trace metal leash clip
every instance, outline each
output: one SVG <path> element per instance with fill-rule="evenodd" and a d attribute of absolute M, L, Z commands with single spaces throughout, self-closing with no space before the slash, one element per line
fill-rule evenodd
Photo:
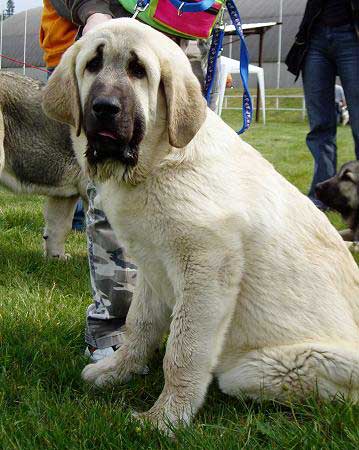
<path fill-rule="evenodd" d="M 224 34 L 227 26 L 227 22 L 224 21 L 224 15 L 226 8 L 223 6 L 220 11 L 219 14 L 219 15 L 215 28 L 217 28 L 223 31 Z M 217 57 L 218 59 L 221 55 L 223 51 L 223 43 L 222 46 L 219 50 L 219 52 Z"/>
<path fill-rule="evenodd" d="M 227 7 L 223 6 L 222 7 L 219 12 L 219 15 L 217 21 L 217 25 L 225 28 L 227 24 L 224 21 L 224 16 L 226 8 Z"/>
<path fill-rule="evenodd" d="M 185 4 L 186 3 L 182 2 L 179 7 L 177 12 L 179 17 L 180 16 L 184 13 L 183 12 L 182 9 Z"/>
<path fill-rule="evenodd" d="M 140 13 L 145 11 L 149 6 L 149 1 L 138 1 L 135 7 L 134 14 L 133 13 L 132 19 L 136 19 L 137 15 Z M 141 5 L 142 3 L 142 7 Z"/>

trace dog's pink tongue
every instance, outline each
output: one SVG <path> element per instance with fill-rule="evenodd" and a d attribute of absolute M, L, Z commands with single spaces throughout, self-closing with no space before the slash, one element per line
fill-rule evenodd
<path fill-rule="evenodd" d="M 117 138 L 117 136 L 113 133 L 109 131 L 103 130 L 105 131 L 100 131 L 98 134 L 102 136 L 112 138 L 110 139 L 116 140 Z"/>

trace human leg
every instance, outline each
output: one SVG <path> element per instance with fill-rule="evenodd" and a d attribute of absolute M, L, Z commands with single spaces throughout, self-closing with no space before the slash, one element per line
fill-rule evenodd
<path fill-rule="evenodd" d="M 85 218 L 84 205 L 82 199 L 81 199 L 77 202 L 76 206 L 72 224 L 72 229 L 76 231 L 84 231 L 85 227 L 86 227 L 85 222 Z"/>
<path fill-rule="evenodd" d="M 93 302 L 87 309 L 86 333 L 85 338 L 87 344 L 92 347 L 98 349 L 108 348 L 122 344 L 122 333 L 121 328 L 125 323 L 134 288 L 136 275 L 136 267 L 128 261 L 123 249 L 110 226 L 104 213 L 101 209 L 100 199 L 94 186 L 91 182 L 88 189 L 89 205 L 87 220 L 88 252 L 89 257 L 90 275 L 93 298 Z"/>
<path fill-rule="evenodd" d="M 355 151 L 356 159 L 359 159 L 359 42 L 353 27 L 349 26 L 345 26 L 343 27 L 337 27 L 333 33 L 335 37 L 336 49 L 336 57 L 338 70 L 338 74 L 341 80 L 343 86 L 346 99 L 348 106 L 350 118 L 350 123 L 355 145 Z"/>
<path fill-rule="evenodd" d="M 331 46 L 326 34 L 325 28 L 318 30 L 314 35 L 306 58 L 303 73 L 303 81 L 304 91 L 310 127 L 310 131 L 307 136 L 306 142 L 308 147 L 312 154 L 314 159 L 314 173 L 309 192 L 309 197 L 314 199 L 315 195 L 315 188 L 316 184 L 329 178 L 335 174 L 336 170 L 336 119 L 334 91 L 336 71 L 336 65 L 331 52 Z"/>

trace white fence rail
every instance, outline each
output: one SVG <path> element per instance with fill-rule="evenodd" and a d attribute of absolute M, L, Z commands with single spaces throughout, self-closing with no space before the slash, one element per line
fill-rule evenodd
<path fill-rule="evenodd" d="M 306 109 L 305 100 L 303 95 L 266 95 L 266 99 L 275 99 L 275 107 L 270 106 L 270 107 L 266 106 L 266 111 L 282 111 L 297 112 L 301 112 L 303 121 L 306 117 Z M 242 110 L 241 101 L 242 96 L 236 95 L 225 95 L 223 105 L 223 109 L 230 110 Z M 301 106 L 299 107 L 295 107 L 281 106 L 281 101 L 285 99 L 285 100 L 292 99 L 296 99 L 300 100 Z M 228 99 L 238 99 L 240 106 L 234 106 L 228 105 Z M 256 108 L 256 95 L 253 95 L 252 97 L 254 109 Z"/>

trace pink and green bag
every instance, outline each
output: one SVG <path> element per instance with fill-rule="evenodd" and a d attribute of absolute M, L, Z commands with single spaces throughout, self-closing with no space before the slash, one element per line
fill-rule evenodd
<path fill-rule="evenodd" d="M 207 39 L 211 36 L 213 29 L 222 13 L 225 0 L 189 0 L 185 1 L 173 0 L 119 0 L 121 4 L 127 11 L 135 13 L 137 11 L 140 20 L 165 33 L 175 35 L 182 38 L 189 39 Z"/>

